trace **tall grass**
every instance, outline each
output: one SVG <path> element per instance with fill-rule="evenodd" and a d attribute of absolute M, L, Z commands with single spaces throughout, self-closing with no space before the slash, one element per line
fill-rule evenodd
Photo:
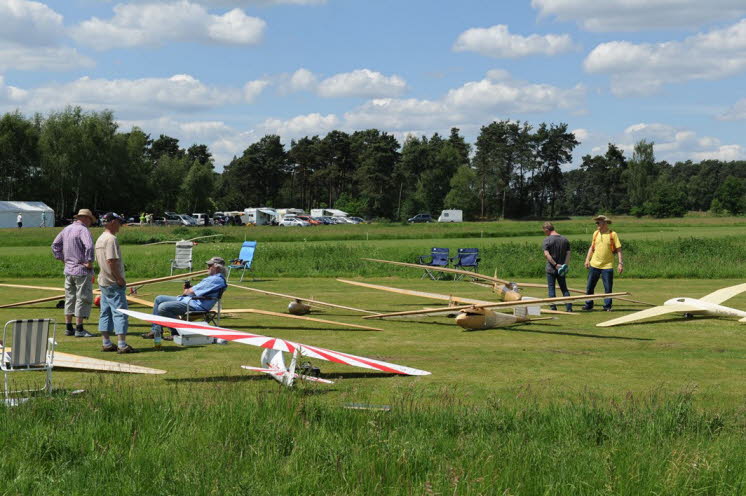
<path fill-rule="evenodd" d="M 422 273 L 416 269 L 403 268 L 360 261 L 365 257 L 410 262 L 417 262 L 418 256 L 428 253 L 430 245 L 426 242 L 389 243 L 376 241 L 364 242 L 301 242 L 294 243 L 260 243 L 255 255 L 254 270 L 257 277 L 384 277 L 392 275 L 417 278 Z M 624 242 L 625 277 L 646 278 L 740 278 L 746 271 L 746 246 L 741 237 L 732 236 L 719 238 L 680 238 L 672 240 L 630 240 Z M 539 237 L 535 242 L 522 242 L 480 243 L 480 272 L 506 278 L 543 278 L 545 271 L 540 242 Z M 63 269 L 62 264 L 53 258 L 49 249 L 45 247 L 18 248 L 2 248 L 0 259 L 0 278 L 59 277 Z M 167 273 L 174 253 L 173 245 L 129 246 L 122 248 L 129 278 L 159 277 Z M 230 261 L 238 255 L 239 243 L 199 243 L 194 250 L 195 267 L 216 254 Z M 571 275 L 585 274 L 583 263 L 588 245 L 588 241 L 572 241 Z M 456 241 L 439 243 L 451 247 L 454 255 L 458 246 L 470 246 L 470 241 Z"/>
<path fill-rule="evenodd" d="M 463 404 L 453 393 L 444 391 L 435 403 L 423 401 L 411 387 L 401 388 L 389 412 L 348 410 L 320 399 L 316 388 L 295 391 L 270 388 L 265 394 L 248 394 L 241 384 L 213 383 L 207 391 L 200 383 L 170 386 L 162 390 L 141 390 L 116 386 L 113 382 L 75 399 L 61 396 L 33 401 L 17 408 L 0 411 L 0 445 L 4 454 L 0 469 L 0 491 L 4 494 L 340 494 L 742 494 L 746 489 L 746 451 L 741 448 L 746 431 L 743 411 L 705 412 L 695 410 L 688 395 L 601 402 L 588 397 L 566 404 L 539 405 L 530 398 L 510 408 L 495 400 L 478 405 Z"/>

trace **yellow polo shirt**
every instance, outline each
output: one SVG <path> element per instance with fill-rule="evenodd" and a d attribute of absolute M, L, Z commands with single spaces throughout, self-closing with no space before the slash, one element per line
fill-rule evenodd
<path fill-rule="evenodd" d="M 594 249 L 590 263 L 591 266 L 598 269 L 612 269 L 614 261 L 614 254 L 611 249 L 611 245 L 612 239 L 616 250 L 620 250 L 621 246 L 617 233 L 612 231 L 606 233 L 602 233 L 597 230 L 594 234 L 595 241 L 594 245 Z"/>

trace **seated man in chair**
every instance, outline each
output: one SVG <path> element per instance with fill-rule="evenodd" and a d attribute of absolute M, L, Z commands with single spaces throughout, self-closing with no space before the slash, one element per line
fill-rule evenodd
<path fill-rule="evenodd" d="M 187 313 L 187 305 L 190 311 L 207 312 L 214 306 L 220 296 L 227 286 L 225 276 L 226 272 L 224 259 L 220 257 L 213 257 L 205 263 L 208 267 L 209 275 L 193 287 L 186 287 L 181 296 L 173 296 L 163 295 L 157 296 L 154 302 L 153 315 L 176 318 Z M 159 326 L 153 324 L 150 332 L 143 335 L 143 338 L 152 339 Z M 175 330 L 171 329 L 172 335 Z"/>

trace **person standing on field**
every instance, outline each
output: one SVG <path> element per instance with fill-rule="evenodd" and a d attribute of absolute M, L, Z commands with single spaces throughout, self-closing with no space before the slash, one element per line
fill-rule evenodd
<path fill-rule="evenodd" d="M 618 258 L 617 270 L 620 275 L 624 269 L 621 241 L 616 232 L 612 231 L 609 226 L 613 222 L 604 215 L 599 215 L 593 218 L 598 229 L 594 232 L 591 244 L 588 251 L 584 265 L 589 270 L 586 290 L 586 294 L 594 294 L 595 287 L 600 277 L 603 282 L 605 292 L 610 293 L 613 289 L 614 267 L 614 253 Z M 611 311 L 613 299 L 607 297 L 604 301 L 604 311 Z M 582 310 L 593 310 L 594 300 L 587 300 Z"/>
<path fill-rule="evenodd" d="M 21 213 L 19 212 L 17 216 L 17 225 L 18 229 L 21 229 L 23 225 L 23 217 Z"/>
<path fill-rule="evenodd" d="M 93 300 L 93 289 L 92 285 L 94 250 L 93 240 L 89 228 L 92 224 L 96 222 L 96 218 L 89 209 L 81 209 L 75 217 L 75 221 L 63 229 L 56 237 L 51 247 L 55 258 L 64 262 L 65 288 L 65 302 L 66 336 L 86 337 L 94 336 L 83 328 L 83 321 L 89 317 Z M 72 323 L 73 315 L 76 319 L 76 326 L 74 330 Z"/>
<path fill-rule="evenodd" d="M 116 235 L 124 222 L 123 218 L 116 213 L 110 212 L 101 217 L 105 230 L 97 240 L 95 247 L 96 260 L 99 267 L 98 283 L 101 292 L 100 303 L 100 314 L 98 328 L 102 335 L 102 351 L 106 352 L 129 353 L 135 353 L 134 349 L 126 343 L 126 335 L 128 328 L 128 316 L 115 310 L 120 309 L 127 309 L 125 271 L 120 249 Z M 112 343 L 110 336 L 112 331 L 117 337 L 117 344 Z"/>
<path fill-rule="evenodd" d="M 544 256 L 547 260 L 546 267 L 548 295 L 551 298 L 556 296 L 555 289 L 555 282 L 558 283 L 563 296 L 570 296 L 566 281 L 566 275 L 571 253 L 570 244 L 566 238 L 558 233 L 552 223 L 545 222 L 542 228 L 546 236 L 543 242 L 543 250 Z M 572 312 L 572 303 L 565 303 L 566 311 Z M 556 310 L 556 305 L 550 305 L 551 310 Z"/>

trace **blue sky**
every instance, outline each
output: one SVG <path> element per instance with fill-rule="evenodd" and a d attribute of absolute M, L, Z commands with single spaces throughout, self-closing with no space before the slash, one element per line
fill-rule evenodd
<path fill-rule="evenodd" d="M 568 124 L 581 142 L 574 155 L 576 164 L 585 153 L 603 153 L 610 141 L 623 147 L 629 156 L 637 139 L 654 140 L 658 160 L 746 159 L 746 3 L 742 0 L 545 0 L 506 1 L 384 0 L 200 0 L 111 2 L 103 0 L 32 1 L 0 0 L 0 112 L 47 113 L 75 104 L 89 110 L 113 109 L 123 131 L 136 125 L 155 136 L 163 133 L 180 139 L 182 146 L 204 142 L 213 152 L 218 170 L 264 134 L 279 134 L 285 142 L 307 135 L 323 135 L 333 129 L 351 131 L 373 127 L 393 133 L 402 141 L 409 135 L 429 135 L 458 127 L 471 143 L 482 126 L 499 119 Z"/>

